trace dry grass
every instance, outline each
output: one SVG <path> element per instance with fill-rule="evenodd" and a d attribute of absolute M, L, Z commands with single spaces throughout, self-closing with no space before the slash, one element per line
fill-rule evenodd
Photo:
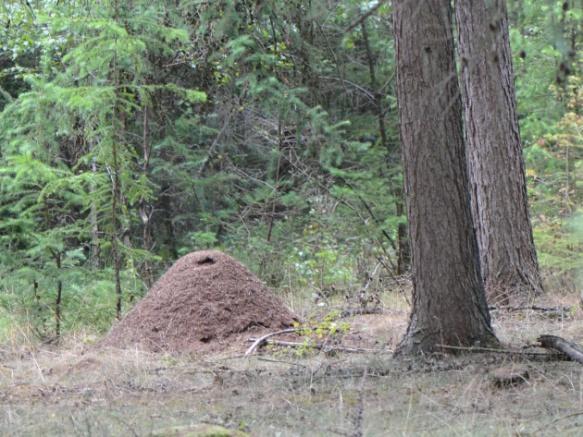
<path fill-rule="evenodd" d="M 432 357 L 395 360 L 388 354 L 338 354 L 333 357 L 319 352 L 299 359 L 292 351 L 272 350 L 259 357 L 245 358 L 238 353 L 248 345 L 235 345 L 227 354 L 210 356 L 151 354 L 136 350 L 99 349 L 90 345 L 94 338 L 81 334 L 66 340 L 59 348 L 38 345 L 25 335 L 15 335 L 13 342 L 0 346 L 0 435 L 150 435 L 172 427 L 209 423 L 246 431 L 253 435 L 320 435 L 371 436 L 402 435 L 580 435 L 583 431 L 583 367 L 576 363 L 527 361 L 502 355 L 464 355 L 438 360 Z M 533 311 L 497 315 L 494 322 L 498 336 L 505 342 L 518 346 L 533 342 L 539 334 L 550 333 L 577 340 L 583 337 L 583 316 L 578 312 L 568 319 L 548 319 Z M 386 307 L 394 306 L 383 315 L 356 316 L 352 320 L 352 330 L 344 342 L 377 349 L 394 347 L 407 324 L 407 312 L 401 296 L 387 296 L 383 301 Z M 531 376 L 524 384 L 504 388 L 495 387 L 491 374 L 498 367 L 525 364 Z M 575 304 L 568 297 L 559 304 Z"/>

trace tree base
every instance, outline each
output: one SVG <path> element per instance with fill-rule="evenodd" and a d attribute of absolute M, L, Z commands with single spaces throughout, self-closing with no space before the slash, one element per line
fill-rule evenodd
<path fill-rule="evenodd" d="M 494 334 L 489 332 L 485 333 L 478 338 L 468 339 L 465 341 L 450 341 L 444 340 L 443 336 L 438 333 L 432 335 L 424 334 L 420 331 L 412 333 L 408 332 L 398 345 L 394 355 L 413 355 L 437 353 L 452 354 L 457 354 L 464 351 L 447 348 L 442 347 L 444 346 L 471 347 L 500 348 L 501 346 L 499 341 Z"/>

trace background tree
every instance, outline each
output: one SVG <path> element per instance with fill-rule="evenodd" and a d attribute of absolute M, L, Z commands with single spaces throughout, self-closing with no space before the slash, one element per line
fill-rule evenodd
<path fill-rule="evenodd" d="M 478 249 L 472 225 L 461 118 L 461 105 L 455 65 L 451 16 L 452 12 L 449 0 L 429 0 L 421 4 L 407 0 L 395 2 L 394 22 L 396 45 L 397 85 L 412 257 L 413 293 L 413 307 L 410 323 L 400 348 L 404 352 L 430 351 L 438 349 L 440 344 L 469 346 L 477 342 L 488 344 L 497 341 L 492 331 L 482 283 L 479 273 Z"/>
<path fill-rule="evenodd" d="M 123 313 L 178 256 L 194 250 L 215 246 L 237 257 L 279 292 L 291 295 L 355 299 L 372 272 L 376 292 L 408 289 L 406 221 L 402 199 L 403 173 L 400 161 L 391 3 L 354 0 L 173 1 L 139 0 L 116 2 L 58 0 L 0 1 L 0 273 L 0 335 L 15 322 L 36 327 L 40 336 L 55 335 L 58 289 L 61 282 L 60 327 L 63 334 L 77 329 L 105 331 L 115 316 L 117 301 L 115 275 L 118 270 Z M 583 18 L 572 0 L 565 11 L 561 0 L 509 0 L 519 118 L 524 142 L 535 238 L 545 279 L 561 290 L 576 290 L 582 247 L 573 237 L 580 208 L 580 105 L 575 90 L 580 89 L 579 53 L 571 53 L 571 38 Z M 52 251 L 61 255 L 61 268 L 56 265 Z M 119 189 L 114 197 L 114 175 Z"/>
<path fill-rule="evenodd" d="M 24 155 L 35 164 L 79 176 L 77 209 L 66 217 L 77 224 L 78 234 L 63 241 L 64 251 L 78 250 L 77 266 L 59 270 L 63 288 L 63 328 L 71 328 L 72 297 L 89 308 L 131 303 L 174 258 L 196 249 L 218 245 L 239 257 L 274 286 L 309 287 L 319 293 L 356 290 L 380 261 L 385 278 L 396 274 L 400 240 L 397 229 L 404 225 L 395 190 L 401 183 L 395 122 L 389 115 L 394 106 L 390 64 L 383 62 L 392 52 L 387 6 L 376 7 L 367 20 L 366 39 L 353 18 L 368 11 L 356 1 L 336 3 L 331 14 L 327 2 L 264 2 L 259 9 L 249 2 L 175 3 L 138 1 L 80 8 L 73 2 L 38 2 L 30 5 L 16 1 L 3 4 L 1 33 L 7 38 L 0 57 L 6 61 L 0 80 L 7 93 L 2 120 L 2 167 L 6 191 L 0 205 L 7 217 L 22 216 L 13 203 L 21 189 L 10 183 Z M 34 292 L 52 304 L 54 286 L 23 276 L 7 255 L 1 277 L 7 307 L 21 309 L 25 315 Z M 4 227 L 5 254 L 35 248 L 43 217 L 32 208 L 27 246 L 11 244 L 24 228 Z M 74 281 L 73 271 L 96 279 L 88 287 Z M 33 205 L 46 182 L 38 181 L 29 198 Z M 34 262 L 26 265 L 43 277 L 44 264 Z M 378 140 L 381 122 L 385 125 L 385 145 Z M 370 87 L 371 73 L 376 80 L 374 91 Z M 366 237 L 354 238 L 356 229 Z"/>
<path fill-rule="evenodd" d="M 511 0 L 509 4 L 510 34 L 515 72 L 519 122 L 523 141 L 532 225 L 540 264 L 546 289 L 576 292 L 582 285 L 581 254 L 583 250 L 580 239 L 574 230 L 580 227 L 581 219 L 582 191 L 576 187 L 581 184 L 583 155 L 581 128 L 582 123 L 581 78 L 582 54 L 580 49 L 583 38 L 580 24 L 583 19 L 583 9 L 578 1 L 554 1 L 538 2 L 530 0 L 520 1 Z"/>
<path fill-rule="evenodd" d="M 462 67 L 463 99 L 469 175 L 471 183 L 473 217 L 480 251 L 481 269 L 487 293 L 492 302 L 505 301 L 512 295 L 532 296 L 542 293 L 542 284 L 529 216 L 525 174 L 517 115 L 514 85 L 514 75 L 510 50 L 506 4 L 505 0 L 483 1 L 469 1 L 461 0 L 456 2 L 457 18 L 459 29 L 459 49 Z"/>

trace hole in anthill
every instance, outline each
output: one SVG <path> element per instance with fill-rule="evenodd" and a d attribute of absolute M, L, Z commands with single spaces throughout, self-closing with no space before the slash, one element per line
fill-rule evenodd
<path fill-rule="evenodd" d="M 202 259 L 197 262 L 198 265 L 207 265 L 214 264 L 215 262 L 215 261 L 212 257 L 208 257 L 208 256 Z"/>

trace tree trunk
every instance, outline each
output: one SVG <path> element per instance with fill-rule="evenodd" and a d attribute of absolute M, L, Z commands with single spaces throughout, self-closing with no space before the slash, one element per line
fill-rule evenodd
<path fill-rule="evenodd" d="M 153 213 L 153 208 L 149 201 L 141 197 L 139 204 L 139 212 L 142 222 L 142 247 L 144 251 L 149 252 L 152 248 L 151 220 Z M 147 179 L 148 175 L 151 152 L 149 141 L 149 131 L 148 106 L 144 106 L 143 111 L 143 120 L 142 127 L 143 131 L 142 138 L 142 151 L 143 155 L 142 174 Z M 154 278 L 153 269 L 150 260 L 146 259 L 142 266 L 142 275 L 149 290 L 154 282 Z"/>
<path fill-rule="evenodd" d="M 375 70 L 375 62 L 370 45 L 367 28 L 367 23 L 366 19 L 361 22 L 361 28 L 369 70 L 370 86 L 374 93 L 375 112 L 377 116 L 379 132 L 382 146 L 386 151 L 388 160 L 395 151 L 396 147 L 390 144 L 387 134 L 385 123 L 385 112 L 383 102 L 384 96 L 377 82 Z M 406 224 L 399 222 L 397 234 L 397 266 L 396 275 L 402 275 L 409 269 L 410 257 L 409 243 L 406 236 L 407 232 Z M 391 187 L 391 191 L 395 198 L 395 211 L 397 216 L 401 216 L 404 212 L 402 186 Z"/>
<path fill-rule="evenodd" d="M 120 175 L 121 169 L 118 154 L 118 140 L 121 144 L 124 135 L 120 132 L 126 127 L 123 118 L 123 111 L 118 109 L 117 105 L 120 100 L 120 71 L 117 64 L 117 58 L 114 56 L 113 65 L 113 71 L 116 97 L 112 113 L 112 132 L 113 132 L 111 156 L 112 162 L 112 177 L 111 220 L 112 224 L 111 241 L 111 250 L 113 259 L 116 302 L 116 319 L 121 320 L 123 294 L 121 284 L 121 278 L 122 258 L 119 241 L 121 227 L 117 209 L 121 206 L 121 196 Z M 115 11 L 114 17 L 117 22 L 118 16 L 118 3 L 117 0 L 113 2 Z M 120 120 L 116 119 L 119 115 Z"/>
<path fill-rule="evenodd" d="M 62 289 L 63 284 L 60 278 L 57 281 L 57 286 L 55 302 L 55 338 L 58 342 L 60 340 L 61 332 L 62 308 Z M 60 277 L 62 264 L 61 266 L 62 254 L 59 252 L 54 252 L 53 254 L 59 276 Z"/>
<path fill-rule="evenodd" d="M 457 20 L 459 27 L 459 49 L 462 67 L 463 99 L 468 166 L 472 196 L 472 211 L 480 252 L 480 264 L 487 295 L 490 300 L 507 303 L 510 296 L 520 297 L 536 295 L 542 293 L 542 286 L 529 216 L 522 148 L 517 118 L 512 64 L 510 51 L 506 5 L 504 0 L 457 0 Z"/>
<path fill-rule="evenodd" d="M 111 250 L 113 259 L 116 301 L 116 318 L 120 321 L 122 312 L 122 298 L 121 275 L 121 269 L 122 265 L 121 256 L 119 245 L 119 220 L 117 211 L 121 194 L 120 189 L 119 172 L 120 172 L 117 153 L 117 145 L 115 141 L 112 144 L 112 181 L 113 185 L 112 189 L 111 210 L 112 231 L 111 236 Z"/>
<path fill-rule="evenodd" d="M 92 157 L 91 170 L 93 178 L 89 185 L 89 189 L 91 197 L 91 203 L 89 213 L 89 221 L 91 230 L 90 257 L 90 264 L 92 268 L 97 269 L 100 267 L 100 254 L 101 250 L 100 245 L 99 227 L 98 218 L 98 206 L 96 200 L 96 185 L 93 181 L 97 174 L 97 167 L 96 158 Z M 89 149 L 93 152 L 93 146 Z"/>
<path fill-rule="evenodd" d="M 413 286 L 413 308 L 408 330 L 399 347 L 401 353 L 439 351 L 439 344 L 471 346 L 478 343 L 483 346 L 498 343 L 490 326 L 490 319 L 480 275 L 477 244 L 472 224 L 461 117 L 461 105 L 455 67 L 451 17 L 452 12 L 449 0 L 427 0 L 423 2 L 400 0 L 395 2 L 394 25 L 396 42 L 397 86 L 402 144 L 412 260 Z"/>

